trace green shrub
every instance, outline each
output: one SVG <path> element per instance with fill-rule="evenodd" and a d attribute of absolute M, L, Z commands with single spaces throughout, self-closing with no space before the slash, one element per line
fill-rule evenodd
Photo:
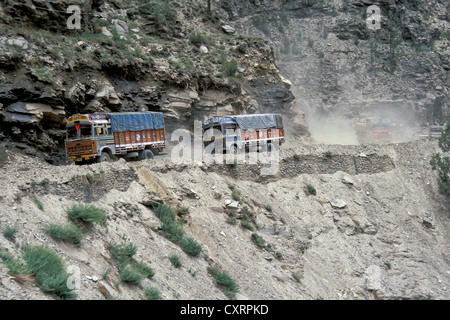
<path fill-rule="evenodd" d="M 0 251 L 0 259 L 1 257 L 3 263 L 7 266 L 10 271 L 10 273 L 14 275 L 25 274 L 30 274 L 31 272 L 27 269 L 25 264 L 21 261 L 17 259 L 16 259 L 10 254 L 5 251 Z"/>
<path fill-rule="evenodd" d="M 155 287 L 150 287 L 145 289 L 145 294 L 148 300 L 156 300 L 160 299 L 160 296 L 161 294 L 159 289 Z"/>
<path fill-rule="evenodd" d="M 326 151 L 324 154 L 325 157 L 328 158 L 332 158 L 333 157 L 333 153 L 330 151 Z"/>
<path fill-rule="evenodd" d="M 180 221 L 175 221 L 166 223 L 163 222 L 161 226 L 161 227 L 163 235 L 172 242 L 177 243 L 182 240 L 184 236 L 183 223 Z"/>
<path fill-rule="evenodd" d="M 144 275 L 139 272 L 130 266 L 125 266 L 125 267 L 121 269 L 120 274 L 120 278 L 119 276 L 120 281 L 131 284 L 135 284 L 136 285 L 138 284 L 145 278 Z"/>
<path fill-rule="evenodd" d="M 279 260 L 281 260 L 283 256 L 283 253 L 279 251 L 276 251 L 275 253 L 275 257 Z"/>
<path fill-rule="evenodd" d="M 207 39 L 202 33 L 195 31 L 189 35 L 189 40 L 192 44 L 197 45 L 204 43 L 206 43 Z"/>
<path fill-rule="evenodd" d="M 231 77 L 235 75 L 237 73 L 238 69 L 238 64 L 236 60 L 234 59 L 230 60 L 232 61 L 226 61 L 222 62 L 221 69 L 221 71 L 225 73 L 227 76 Z"/>
<path fill-rule="evenodd" d="M 181 249 L 186 253 L 191 256 L 197 257 L 202 251 L 202 248 L 200 244 L 194 239 L 190 237 L 186 237 L 181 240 L 180 245 Z"/>
<path fill-rule="evenodd" d="M 38 208 L 42 211 L 44 210 L 44 208 L 43 203 L 38 199 L 36 198 L 34 199 L 36 204 Z"/>
<path fill-rule="evenodd" d="M 255 225 L 254 227 L 253 223 L 246 219 L 242 219 L 241 222 L 241 226 L 250 230 L 253 231 L 255 230 Z"/>
<path fill-rule="evenodd" d="M 252 236 L 253 241 L 260 247 L 264 249 L 265 247 L 266 249 L 265 241 L 262 236 L 259 235 L 255 233 L 253 233 Z"/>
<path fill-rule="evenodd" d="M 265 207 L 265 208 L 268 212 L 272 212 L 273 210 L 273 208 L 271 204 L 267 204 Z"/>
<path fill-rule="evenodd" d="M 171 254 L 169 257 L 169 259 L 173 266 L 177 267 L 175 268 L 179 268 L 183 265 L 182 264 L 181 260 L 179 256 L 175 254 Z"/>
<path fill-rule="evenodd" d="M 107 248 L 108 248 L 113 258 L 114 259 L 118 261 L 120 265 L 124 265 L 129 263 L 129 262 L 136 253 L 137 252 L 137 248 L 133 243 L 123 244 L 117 244 L 113 243 L 115 244 L 108 244 Z"/>
<path fill-rule="evenodd" d="M 236 201 L 240 201 L 241 193 L 241 191 L 237 189 L 233 189 L 232 192 L 232 199 Z"/>
<path fill-rule="evenodd" d="M 13 227 L 9 226 L 5 228 L 3 232 L 3 236 L 10 241 L 15 241 L 15 236 L 18 230 L 18 227 L 16 226 Z"/>
<path fill-rule="evenodd" d="M 61 225 L 52 224 L 43 231 L 55 240 L 60 240 L 68 242 L 71 242 L 80 247 L 83 234 L 82 230 L 75 225 L 71 224 Z"/>
<path fill-rule="evenodd" d="M 311 185 L 307 185 L 307 188 L 308 194 L 316 195 L 316 193 L 317 193 L 315 188 Z"/>
<path fill-rule="evenodd" d="M 35 246 L 33 247 L 25 247 L 23 257 L 26 263 L 27 269 L 35 276 L 39 286 L 43 292 L 51 293 L 62 299 L 72 299 L 76 297 L 76 294 L 70 289 L 67 286 L 68 275 L 62 258 L 49 248 L 42 246 Z"/>
<path fill-rule="evenodd" d="M 146 263 L 142 262 L 133 262 L 132 264 L 132 268 L 136 271 L 143 275 L 144 278 L 150 278 L 154 276 L 155 274 L 155 273 L 154 269 L 147 265 Z"/>
<path fill-rule="evenodd" d="M 294 279 L 298 282 L 300 282 L 302 278 L 302 275 L 297 273 L 294 273 L 293 275 Z"/>
<path fill-rule="evenodd" d="M 107 217 L 103 210 L 92 205 L 80 204 L 76 204 L 69 208 L 67 212 L 69 219 L 75 222 L 82 222 L 90 224 L 97 222 L 102 223 L 106 221 Z"/>
<path fill-rule="evenodd" d="M 235 281 L 227 272 L 219 269 L 220 268 L 214 267 L 208 267 L 207 269 L 210 274 L 212 275 L 219 287 L 223 288 L 225 295 L 230 299 L 234 298 L 235 293 L 239 292 L 239 287 Z"/>
<path fill-rule="evenodd" d="M 117 244 L 108 244 L 107 248 L 110 252 L 112 257 L 118 262 L 119 266 L 119 271 L 120 275 L 119 280 L 126 283 L 133 284 L 139 284 L 143 279 L 153 277 L 155 272 L 152 268 L 143 262 L 138 262 L 132 259 L 135 254 L 136 254 L 137 250 L 136 246 L 132 243 L 127 243 Z"/>
<path fill-rule="evenodd" d="M 177 216 L 176 212 L 169 206 L 165 204 L 159 204 L 158 206 L 153 209 L 153 210 L 155 214 L 163 223 L 172 222 L 176 220 L 176 216 Z"/>

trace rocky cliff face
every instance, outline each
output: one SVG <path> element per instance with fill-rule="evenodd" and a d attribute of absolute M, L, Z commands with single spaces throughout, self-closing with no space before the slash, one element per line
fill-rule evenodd
<path fill-rule="evenodd" d="M 409 120 L 402 125 L 422 126 L 443 124 L 449 111 L 449 14 L 448 1 L 398 1 L 318 0 L 278 1 L 250 0 L 246 1 L 221 1 L 222 13 L 228 15 L 237 29 L 246 34 L 260 36 L 269 40 L 274 46 L 278 64 L 283 75 L 293 83 L 292 89 L 301 110 L 306 113 L 313 137 L 321 134 L 324 122 L 331 118 L 347 120 L 336 125 L 342 130 L 361 116 L 380 116 Z M 374 29 L 372 25 L 375 15 L 368 10 L 370 4 L 379 8 L 379 27 Z"/>
<path fill-rule="evenodd" d="M 208 15 L 203 1 L 166 2 L 162 1 L 82 1 L 53 2 L 31 1 L 0 1 L 0 47 L 0 81 L 1 135 L 35 154 L 55 163 L 61 162 L 64 143 L 64 122 L 66 117 L 78 112 L 129 111 L 153 110 L 165 112 L 167 132 L 179 127 L 193 128 L 193 120 L 201 120 L 212 114 L 280 112 L 295 118 L 295 98 L 290 89 L 290 84 L 280 74 L 275 62 L 274 52 L 269 43 L 256 37 L 239 35 L 214 12 Z M 71 15 L 66 12 L 69 5 L 78 5 L 81 14 L 80 29 L 69 29 L 67 22 Z M 308 135 L 307 127 L 300 112 L 297 117 L 301 134 Z"/>

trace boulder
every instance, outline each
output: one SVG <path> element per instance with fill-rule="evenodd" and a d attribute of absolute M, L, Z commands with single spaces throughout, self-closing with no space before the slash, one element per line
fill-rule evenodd
<path fill-rule="evenodd" d="M 24 38 L 22 36 L 18 36 L 18 37 L 9 38 L 6 43 L 9 45 L 19 47 L 17 48 L 24 49 L 28 49 L 28 41 Z"/>
<path fill-rule="evenodd" d="M 422 221 L 423 225 L 428 228 L 434 228 L 433 222 L 432 222 L 431 218 L 427 217 L 424 217 Z"/>
<path fill-rule="evenodd" d="M 239 205 L 239 201 L 233 201 L 228 204 L 227 205 L 228 208 L 237 209 Z"/>
<path fill-rule="evenodd" d="M 121 20 L 115 19 L 114 19 L 111 21 L 118 34 L 122 36 L 128 34 L 129 29 L 127 23 Z"/>
<path fill-rule="evenodd" d="M 350 185 L 353 185 L 354 183 L 354 182 L 350 177 L 346 176 L 345 175 L 342 179 L 342 183 Z"/>
<path fill-rule="evenodd" d="M 163 203 L 163 201 L 160 197 L 153 193 L 147 193 L 141 201 L 139 201 L 139 203 L 148 207 L 158 206 L 158 205 Z"/>
<path fill-rule="evenodd" d="M 223 31 L 228 34 L 233 34 L 235 33 L 235 29 L 232 26 L 228 25 L 223 25 L 222 28 Z"/>
<path fill-rule="evenodd" d="M 113 37 L 113 34 L 106 28 L 108 27 L 101 27 L 101 30 L 100 30 L 102 34 L 109 37 Z"/>
<path fill-rule="evenodd" d="M 347 204 L 346 203 L 346 202 L 340 199 L 332 199 L 334 200 L 330 200 L 330 203 L 333 208 L 341 209 L 345 208 Z"/>

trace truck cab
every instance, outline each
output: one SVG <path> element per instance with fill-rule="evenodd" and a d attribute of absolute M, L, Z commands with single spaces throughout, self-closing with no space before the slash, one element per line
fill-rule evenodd
<path fill-rule="evenodd" d="M 88 115 L 76 114 L 68 118 L 66 126 L 67 127 L 65 144 L 67 157 L 70 162 L 74 161 L 79 162 L 92 160 L 98 157 L 107 141 L 113 142 L 114 140 L 112 134 L 111 126 L 108 120 L 104 117 L 97 116 L 97 119 L 93 119 Z"/>

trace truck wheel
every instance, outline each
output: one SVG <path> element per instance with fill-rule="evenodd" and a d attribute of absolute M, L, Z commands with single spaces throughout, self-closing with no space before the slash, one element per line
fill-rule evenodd
<path fill-rule="evenodd" d="M 111 160 L 109 154 L 106 152 L 102 152 L 102 154 L 97 158 L 97 162 L 99 163 L 104 162 L 110 162 Z"/>
<path fill-rule="evenodd" d="M 148 149 L 146 149 L 139 152 L 139 160 L 154 159 L 154 155 L 152 151 Z"/>

